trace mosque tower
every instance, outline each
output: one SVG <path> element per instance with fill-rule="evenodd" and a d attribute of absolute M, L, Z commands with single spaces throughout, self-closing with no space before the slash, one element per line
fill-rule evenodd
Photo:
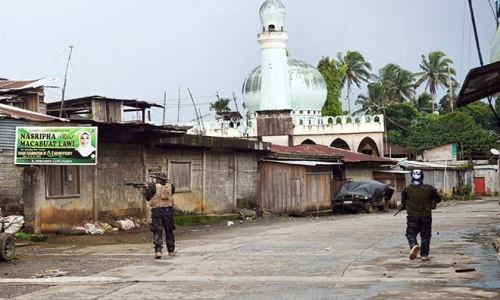
<path fill-rule="evenodd" d="M 279 0 L 267 0 L 262 5 L 260 9 L 260 16 L 262 27 L 262 31 L 258 36 L 258 41 L 261 46 L 261 92 L 260 111 L 277 110 L 291 110 L 290 88 L 289 87 L 287 57 L 286 48 L 288 39 L 288 35 L 284 30 L 285 8 Z"/>
<path fill-rule="evenodd" d="M 292 109 L 291 105 L 290 90 L 287 59 L 287 48 L 288 34 L 284 31 L 285 9 L 284 5 L 278 0 L 267 0 L 260 6 L 260 16 L 262 27 L 262 32 L 258 34 L 258 41 L 261 47 L 261 64 L 255 78 L 256 80 L 252 82 L 254 91 L 256 92 L 255 97 L 246 97 L 245 102 L 249 111 L 256 111 L 256 119 L 257 135 L 260 140 L 281 144 L 289 144 L 293 133 L 293 120 L 291 114 Z"/>
<path fill-rule="evenodd" d="M 314 67 L 299 60 L 293 59 L 287 56 L 288 33 L 284 32 L 285 6 L 278 0 L 267 0 L 260 6 L 260 16 L 262 27 L 262 32 L 258 34 L 258 41 L 261 47 L 261 64 L 247 75 L 243 85 L 243 96 L 246 108 L 252 115 L 252 125 L 259 140 L 270 142 L 282 145 L 293 145 L 294 125 L 316 125 L 321 124 L 321 110 L 325 102 L 327 94 L 326 82 L 320 72 Z"/>

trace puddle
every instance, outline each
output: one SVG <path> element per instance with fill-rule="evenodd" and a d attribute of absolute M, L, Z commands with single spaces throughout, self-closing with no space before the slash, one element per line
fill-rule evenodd
<path fill-rule="evenodd" d="M 481 273 L 481 278 L 475 282 L 465 284 L 466 286 L 487 289 L 493 289 L 495 290 L 500 289 L 500 281 L 498 280 L 500 277 L 500 262 L 499 260 L 493 244 L 496 238 L 496 230 L 495 230 L 465 233 L 462 237 L 465 241 L 476 243 L 477 245 L 474 250 L 476 252 L 474 257 L 478 257 L 479 263 L 475 264 L 470 264 L 469 267 L 473 267 Z"/>

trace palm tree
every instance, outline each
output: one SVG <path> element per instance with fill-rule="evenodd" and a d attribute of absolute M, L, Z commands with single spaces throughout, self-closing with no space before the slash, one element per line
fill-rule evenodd
<path fill-rule="evenodd" d="M 341 52 L 337 54 L 338 60 L 338 67 L 347 66 L 346 74 L 342 81 L 341 86 L 342 90 L 347 82 L 347 93 L 348 109 L 348 113 L 351 114 L 350 99 L 350 89 L 353 83 L 359 88 L 360 88 L 361 81 L 369 82 L 367 81 L 372 77 L 368 70 L 371 70 L 371 64 L 365 61 L 364 57 L 360 53 L 356 51 L 348 51 L 343 57 Z"/>
<path fill-rule="evenodd" d="M 426 92 L 424 92 L 416 97 L 412 98 L 411 102 L 413 103 L 418 111 L 423 114 L 428 114 L 433 112 L 432 105 L 433 96 L 430 94 Z"/>
<path fill-rule="evenodd" d="M 219 99 L 213 103 L 210 103 L 209 110 L 215 110 L 215 111 L 217 115 L 221 115 L 224 113 L 230 112 L 231 110 L 229 106 L 229 104 L 231 100 L 227 98 L 221 98 Z"/>
<path fill-rule="evenodd" d="M 415 76 L 420 77 L 417 81 L 415 85 L 419 86 L 426 81 L 426 85 L 424 91 L 429 91 L 432 96 L 432 111 L 434 111 L 434 103 L 436 95 L 437 90 L 440 86 L 446 88 L 448 84 L 449 73 L 455 75 L 456 75 L 455 69 L 449 67 L 454 62 L 450 59 L 445 57 L 445 54 L 441 51 L 435 51 L 429 53 L 428 57 L 422 56 L 422 61 L 420 65 L 421 70 L 423 71 L 415 73 Z"/>
<path fill-rule="evenodd" d="M 379 70 L 379 77 L 375 76 L 385 87 L 387 91 L 387 96 L 391 101 L 404 102 L 408 101 L 415 96 L 416 92 L 415 87 L 416 89 L 414 74 L 409 71 L 403 69 L 397 65 L 393 64 L 388 64 L 383 68 Z"/>
<path fill-rule="evenodd" d="M 367 85 L 368 90 L 368 94 L 360 94 L 355 102 L 356 105 L 360 105 L 362 107 L 353 113 L 354 115 L 363 113 L 364 114 L 380 114 L 384 112 L 384 109 L 388 102 L 387 96 L 385 88 L 383 84 L 378 82 L 374 82 Z"/>

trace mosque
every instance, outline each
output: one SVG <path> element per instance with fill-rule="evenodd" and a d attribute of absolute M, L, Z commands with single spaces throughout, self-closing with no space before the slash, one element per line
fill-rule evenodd
<path fill-rule="evenodd" d="M 289 37 L 284 25 L 286 12 L 285 7 L 279 0 L 267 0 L 260 6 L 260 18 L 262 27 L 257 39 L 261 47 L 261 65 L 253 69 L 245 78 L 242 89 L 244 103 L 248 112 L 244 118 L 237 112 L 230 113 L 214 122 L 203 122 L 192 128 L 189 133 L 210 136 L 242 138 L 267 142 L 284 146 L 293 146 L 303 144 L 319 144 L 383 157 L 383 136 L 385 129 L 384 115 L 358 115 L 324 116 L 320 113 L 327 97 L 327 87 L 324 78 L 316 68 L 304 62 L 287 56 L 287 42 Z"/>

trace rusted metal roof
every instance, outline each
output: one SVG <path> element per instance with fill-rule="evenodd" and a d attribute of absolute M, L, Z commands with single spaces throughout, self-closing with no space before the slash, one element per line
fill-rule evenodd
<path fill-rule="evenodd" d="M 457 107 L 461 107 L 500 92 L 500 61 L 483 66 L 471 69 L 467 75 L 459 93 L 458 97 L 456 101 Z"/>
<path fill-rule="evenodd" d="M 6 80 L 0 79 L 0 92 L 6 92 L 14 90 L 20 90 L 40 87 L 45 85 L 58 79 L 54 78 L 40 78 L 42 79 L 20 80 Z"/>
<path fill-rule="evenodd" d="M 0 118 L 8 117 L 14 119 L 20 119 L 32 121 L 46 122 L 51 121 L 59 121 L 68 122 L 70 120 L 51 116 L 27 110 L 4 104 L 0 104 Z"/>
<path fill-rule="evenodd" d="M 149 102 L 132 99 L 124 99 L 110 98 L 102 96 L 96 95 L 91 96 L 83 97 L 80 98 L 68 99 L 64 101 L 64 111 L 79 111 L 89 109 L 92 100 L 118 101 L 123 101 L 123 105 L 139 109 L 144 109 L 154 107 L 158 107 L 163 108 L 163 106 L 158 104 Z M 47 110 L 51 111 L 60 109 L 61 105 L 61 101 L 47 103 Z"/>
<path fill-rule="evenodd" d="M 354 152 L 343 149 L 319 145 L 304 144 L 291 147 L 272 144 L 271 151 L 279 155 L 281 154 L 290 155 L 297 155 L 303 157 L 308 156 L 312 158 L 316 157 L 319 158 L 331 157 L 333 159 L 339 156 L 341 160 L 347 163 L 360 162 L 369 162 L 392 163 L 396 163 L 396 160 Z"/>

